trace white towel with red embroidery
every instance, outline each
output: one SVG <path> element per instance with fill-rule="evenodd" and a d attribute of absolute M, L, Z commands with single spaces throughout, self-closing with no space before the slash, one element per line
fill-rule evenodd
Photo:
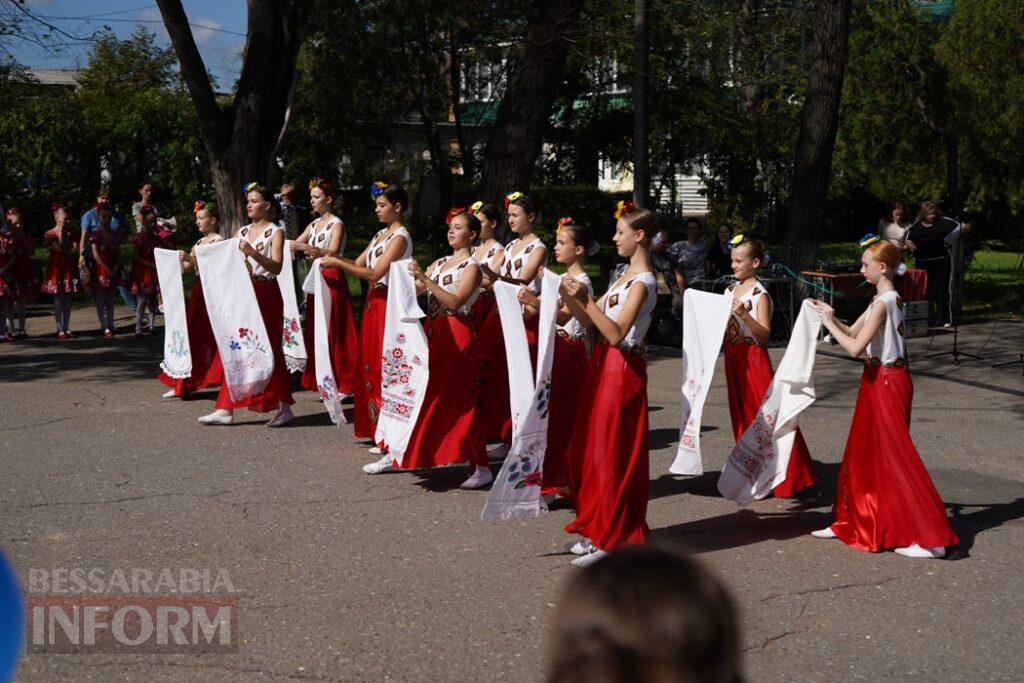
<path fill-rule="evenodd" d="M 375 434 L 375 441 L 386 445 L 393 460 L 400 465 L 419 414 L 429 380 L 429 360 L 428 341 L 420 320 L 426 315 L 418 305 L 415 282 L 408 270 L 410 259 L 392 262 L 389 269 L 388 288 L 381 371 L 381 383 L 382 403 Z"/>
<path fill-rule="evenodd" d="M 239 238 L 230 238 L 206 245 L 197 245 L 195 248 L 207 311 L 223 365 L 224 377 L 231 399 L 237 401 L 260 394 L 266 386 L 274 370 L 274 359 L 261 313 L 243 256 L 239 248 Z"/>
<path fill-rule="evenodd" d="M 675 460 L 670 467 L 670 473 L 685 475 L 699 475 L 703 473 L 700 446 L 700 429 L 703 406 L 713 377 L 717 360 L 731 312 L 732 292 L 722 295 L 689 288 L 685 290 L 683 308 L 683 342 L 682 346 L 683 376 L 679 443 Z"/>
<path fill-rule="evenodd" d="M 312 278 L 314 311 L 306 311 L 313 316 L 314 340 L 314 368 L 319 392 L 332 423 L 339 426 L 347 422 L 341 403 L 332 366 L 330 348 L 328 341 L 332 310 L 332 293 L 322 273 L 321 260 L 317 259 L 312 264 L 307 281 Z"/>
<path fill-rule="evenodd" d="M 817 339 L 822 322 L 820 315 L 809 300 L 804 300 L 785 352 L 753 422 L 745 431 L 729 456 L 718 481 L 718 488 L 723 496 L 743 505 L 764 497 L 785 480 L 789 461 L 795 440 L 799 414 L 814 402 L 816 396 L 812 373 L 814 364 Z"/>
<path fill-rule="evenodd" d="M 169 376 L 176 379 L 191 377 L 192 363 L 188 334 L 186 308 L 183 289 L 181 261 L 179 251 L 157 248 L 154 251 L 154 260 L 162 295 L 164 320 L 165 324 L 164 357 L 160 364 L 161 369 Z"/>
<path fill-rule="evenodd" d="M 292 241 L 286 241 L 284 248 L 281 271 L 276 279 L 281 293 L 283 304 L 282 345 L 285 359 L 289 372 L 303 372 L 308 360 L 300 321 L 297 296 L 293 272 Z"/>
<path fill-rule="evenodd" d="M 560 277 L 545 269 L 541 283 L 540 308 L 538 315 L 538 351 L 536 372 L 531 374 L 532 366 L 521 307 L 518 298 L 519 286 L 499 281 L 495 283 L 494 291 L 505 344 L 509 380 L 512 421 L 512 444 L 487 498 L 481 517 L 482 521 L 494 521 L 516 517 L 536 517 L 548 509 L 541 496 L 541 485 L 544 457 L 547 446 L 547 433 L 555 335 L 555 318 Z"/>

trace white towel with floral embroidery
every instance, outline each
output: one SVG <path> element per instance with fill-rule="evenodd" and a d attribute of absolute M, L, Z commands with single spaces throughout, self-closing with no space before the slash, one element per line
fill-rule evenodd
<path fill-rule="evenodd" d="M 420 320 L 426 315 L 418 305 L 415 282 L 408 270 L 410 259 L 391 262 L 389 272 L 388 289 L 381 372 L 382 403 L 375 434 L 375 441 L 386 445 L 393 460 L 400 465 L 419 414 L 429 380 L 429 362 L 428 341 Z"/>
<path fill-rule="evenodd" d="M 799 414 L 814 402 L 816 395 L 812 374 L 815 358 L 816 341 L 822 323 L 820 315 L 808 299 L 804 301 L 796 321 L 784 356 L 764 397 L 754 421 L 745 431 L 729 456 L 718 481 L 718 488 L 723 496 L 743 505 L 764 497 L 785 480 L 789 461 L 795 440 Z"/>
<path fill-rule="evenodd" d="M 671 473 L 683 475 L 701 475 L 703 471 L 700 448 L 700 429 L 703 406 L 714 374 L 717 359 L 731 312 L 732 293 L 721 295 L 688 288 L 685 292 L 683 306 L 683 341 L 682 348 L 683 376 L 679 443 L 675 460 L 669 469 Z"/>
<path fill-rule="evenodd" d="M 320 258 L 312 263 L 307 280 L 313 278 L 313 311 L 307 311 L 307 315 L 313 315 L 314 341 L 314 367 L 318 390 L 332 422 L 339 427 L 347 422 L 341 403 L 332 366 L 329 339 L 329 331 L 332 320 L 332 293 L 322 273 Z"/>
<path fill-rule="evenodd" d="M 195 247 L 207 311 L 223 365 L 224 380 L 232 400 L 237 401 L 260 394 L 266 386 L 274 370 L 274 359 L 261 313 L 243 256 L 239 248 L 239 238 L 233 238 Z"/>
<path fill-rule="evenodd" d="M 282 268 L 276 279 L 281 293 L 283 304 L 282 341 L 283 352 L 289 372 L 303 372 L 308 361 L 303 334 L 300 322 L 298 303 L 293 272 L 292 241 L 286 241 L 284 249 L 285 256 L 282 260 Z"/>
<path fill-rule="evenodd" d="M 161 369 L 169 376 L 176 379 L 191 377 L 192 363 L 188 334 L 186 308 L 182 279 L 182 269 L 179 251 L 157 248 L 153 252 L 163 303 L 163 312 L 165 325 L 164 357 L 160 364 Z"/>
<path fill-rule="evenodd" d="M 538 317 L 538 350 L 535 374 L 528 371 L 532 366 L 521 307 L 518 298 L 519 286 L 498 281 L 494 288 L 506 351 L 512 421 L 512 444 L 487 498 L 481 517 L 482 521 L 494 521 L 516 517 L 536 517 L 548 509 L 541 496 L 541 484 L 544 456 L 547 446 L 547 437 L 557 302 L 557 295 L 560 277 L 545 269 L 541 285 L 541 302 Z"/>

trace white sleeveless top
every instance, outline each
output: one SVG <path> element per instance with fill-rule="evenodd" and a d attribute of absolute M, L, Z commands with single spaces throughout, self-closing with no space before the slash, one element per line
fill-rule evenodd
<path fill-rule="evenodd" d="M 504 247 L 505 259 L 503 269 L 503 275 L 512 279 L 521 279 L 521 274 L 523 269 L 529 261 L 529 255 L 536 249 L 545 249 L 544 259 L 535 277 L 527 286 L 535 293 L 539 294 L 542 272 L 547 263 L 547 257 L 546 248 L 539 237 L 532 235 L 533 239 L 525 243 L 527 245 L 518 254 L 514 254 L 514 250 L 522 241 L 518 238 L 513 240 Z"/>
<path fill-rule="evenodd" d="M 367 253 L 367 266 L 372 269 L 384 253 L 388 245 L 393 238 L 397 236 L 403 236 L 406 242 L 404 251 L 399 260 L 411 258 L 413 251 L 412 239 L 405 226 L 400 226 L 396 231 L 387 237 L 383 237 L 388 229 L 386 228 L 379 231 L 372 240 Z M 388 286 L 389 274 L 385 273 L 375 285 L 381 288 Z"/>
<path fill-rule="evenodd" d="M 640 310 L 632 326 L 620 344 L 620 348 L 633 349 L 642 346 L 651 323 L 654 310 L 657 303 L 657 281 L 653 272 L 645 272 L 626 279 L 621 279 L 609 289 L 604 298 L 604 313 L 612 320 L 617 322 L 623 308 L 628 298 L 628 290 L 635 281 L 642 281 L 646 287 L 646 295 Z"/>
<path fill-rule="evenodd" d="M 470 264 L 480 265 L 472 256 L 459 264 L 447 270 L 444 269 L 445 265 L 453 257 L 449 256 L 439 260 L 428 277 L 438 284 L 445 290 L 452 293 L 456 292 L 462 277 Z M 476 289 L 465 303 L 455 311 L 448 311 L 458 315 L 469 316 L 473 305 L 480 294 L 480 289 Z M 432 318 L 443 312 L 444 306 L 434 296 L 428 295 L 428 313 Z"/>
<path fill-rule="evenodd" d="M 556 333 L 577 340 L 585 338 L 586 334 L 586 329 L 575 317 L 571 317 L 564 325 L 556 325 Z M 589 277 L 586 273 L 580 273 L 573 278 L 585 284 L 589 295 L 593 297 L 593 289 L 591 281 Z M 558 307 L 561 308 L 563 303 L 560 297 L 558 300 Z"/>
<path fill-rule="evenodd" d="M 308 245 L 325 250 L 330 246 L 332 228 L 337 225 L 344 227 L 342 221 L 336 218 L 328 223 L 324 223 L 322 217 L 318 217 L 314 222 L 311 228 L 308 240 Z M 341 242 L 338 251 L 339 255 L 344 254 L 347 238 L 347 231 L 343 230 Z"/>
<path fill-rule="evenodd" d="M 733 344 L 745 343 L 755 345 L 763 345 L 757 340 L 744 320 L 731 313 L 727 327 L 725 337 L 726 342 Z M 757 280 L 752 288 L 735 299 L 743 303 L 748 312 L 755 318 L 762 297 L 768 297 L 770 316 L 773 309 L 773 303 L 764 284 Z M 729 286 L 728 291 L 734 292 L 739 284 L 735 283 Z"/>
<path fill-rule="evenodd" d="M 871 305 L 881 300 L 886 309 L 886 318 L 884 323 L 869 342 L 866 349 L 866 363 L 874 365 L 897 366 L 906 364 L 906 359 L 904 335 L 904 306 L 902 298 L 894 290 L 875 297 Z"/>
<path fill-rule="evenodd" d="M 502 264 L 498 266 L 497 273 L 503 268 L 505 252 L 505 247 L 499 243 L 496 243 L 487 249 L 486 253 L 481 254 L 482 245 L 475 248 L 473 254 L 473 258 L 481 265 L 485 265 L 490 268 L 495 257 L 500 253 L 502 258 Z"/>
<path fill-rule="evenodd" d="M 221 234 L 217 232 L 213 232 L 202 237 L 195 243 L 193 249 L 198 246 L 201 246 L 215 243 L 223 240 L 224 238 Z"/>
<path fill-rule="evenodd" d="M 250 245 L 259 253 L 268 258 L 272 258 L 272 248 L 273 236 L 276 232 L 284 230 L 279 225 L 273 224 L 268 225 L 259 235 L 255 234 L 254 227 L 251 223 L 242 227 L 239 232 L 239 237 L 249 241 Z M 267 270 L 250 257 L 246 257 L 246 265 L 251 275 L 267 279 L 276 279 L 276 275 Z"/>

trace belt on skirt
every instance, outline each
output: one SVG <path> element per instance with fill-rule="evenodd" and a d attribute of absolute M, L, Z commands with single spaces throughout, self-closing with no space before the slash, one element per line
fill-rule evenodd
<path fill-rule="evenodd" d="M 864 359 L 865 367 L 905 367 L 909 364 L 906 359 L 902 357 L 890 362 L 882 362 L 881 358 L 866 356 Z"/>

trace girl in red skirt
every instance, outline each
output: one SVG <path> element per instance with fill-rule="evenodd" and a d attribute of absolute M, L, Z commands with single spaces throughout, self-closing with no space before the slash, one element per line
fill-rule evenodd
<path fill-rule="evenodd" d="M 113 337 L 116 333 L 114 322 L 114 293 L 116 288 L 125 284 L 120 269 L 120 246 L 125 234 L 124 229 L 113 230 L 111 224 L 114 209 L 104 198 L 95 206 L 98 225 L 88 236 L 93 258 L 90 284 L 93 290 L 100 328 L 105 337 Z"/>
<path fill-rule="evenodd" d="M 61 340 L 71 339 L 75 336 L 69 329 L 73 296 L 80 291 L 80 272 L 78 266 L 78 244 L 80 237 L 80 229 L 69 224 L 69 213 L 63 204 L 57 203 L 52 206 L 55 227 L 47 231 L 44 236 L 44 243 L 50 253 L 41 291 L 54 296 L 54 314 L 57 330 L 57 338 Z"/>
<path fill-rule="evenodd" d="M 219 220 L 216 205 L 199 200 L 194 207 L 197 227 L 202 236 L 189 253 L 179 252 L 183 271 L 193 270 L 195 275 L 186 310 L 186 322 L 192 365 L 191 376 L 184 378 L 173 378 L 162 372 L 157 377 L 170 388 L 162 397 L 180 397 L 206 387 L 219 386 L 223 381 L 223 368 L 208 315 L 196 258 L 195 247 L 214 243 L 224 239 L 219 233 Z"/>
<path fill-rule="evenodd" d="M 142 205 L 139 210 L 141 221 L 139 231 L 132 239 L 133 249 L 133 260 L 129 278 L 129 290 L 136 300 L 135 323 L 135 337 L 142 337 L 142 321 L 144 312 L 148 310 L 148 321 L 147 334 L 153 331 L 159 284 L 154 257 L 154 249 L 163 245 L 156 235 L 156 211 L 151 205 Z"/>
<path fill-rule="evenodd" d="M 498 208 L 492 204 L 486 204 L 478 200 L 470 208 L 469 212 L 480 221 L 480 233 L 479 242 L 473 252 L 473 258 L 480 264 L 483 275 L 480 293 L 473 305 L 472 311 L 474 328 L 479 333 L 485 321 L 496 308 L 493 287 L 494 281 L 498 278 L 504 263 L 504 246 L 496 238 L 495 232 L 500 215 Z"/>
<path fill-rule="evenodd" d="M 579 462 L 568 462 L 568 449 L 573 431 L 574 419 L 580 402 L 582 387 L 588 364 L 587 331 L 564 302 L 560 301 L 556 317 L 556 334 L 552 372 L 547 448 L 543 466 L 542 490 L 547 503 L 553 502 L 556 495 L 571 496 L 570 482 L 579 480 Z M 582 269 L 587 257 L 597 253 L 599 247 L 589 227 L 574 222 L 572 218 L 563 218 L 558 221 L 554 254 L 557 262 L 566 267 L 566 275 L 582 283 L 592 298 L 593 290 L 590 278 Z M 520 299 L 531 318 L 539 312 L 539 298 L 524 286 L 520 292 Z"/>
<path fill-rule="evenodd" d="M 233 420 L 233 410 L 243 408 L 262 413 L 278 410 L 275 416 L 265 424 L 269 427 L 280 427 L 295 418 L 290 407 L 293 403 L 290 376 L 285 362 L 280 331 L 284 314 L 280 289 L 275 280 L 282 268 L 285 244 L 284 230 L 273 221 L 274 215 L 273 192 L 252 182 L 247 187 L 247 214 L 253 223 L 240 227 L 233 236 L 239 238 L 239 246 L 246 259 L 246 263 L 274 358 L 274 368 L 270 380 L 262 393 L 239 401 L 232 400 L 226 383 L 222 383 L 213 413 L 199 418 L 199 422 L 205 424 L 230 424 Z"/>
<path fill-rule="evenodd" d="M 737 236 L 733 241 L 731 256 L 732 271 L 738 282 L 729 288 L 733 295 L 732 315 L 726 328 L 724 344 L 725 364 L 730 414 L 734 437 L 737 442 L 755 419 L 765 394 L 772 382 L 774 373 L 766 345 L 771 337 L 772 302 L 765 286 L 757 279 L 756 274 L 763 262 L 764 248 L 761 242 Z M 790 497 L 814 484 L 816 480 L 813 463 L 803 436 L 798 427 L 787 469 L 786 479 L 773 489 L 775 497 Z"/>
<path fill-rule="evenodd" d="M 892 282 L 901 269 L 899 248 L 870 234 L 862 243 L 868 245 L 861 258 L 861 270 L 868 282 L 876 286 L 877 294 L 869 307 L 850 328 L 836 320 L 832 308 L 820 302 L 814 302 L 833 337 L 853 358 L 864 354 L 865 366 L 840 471 L 834 511 L 835 523 L 812 534 L 820 538 L 838 538 L 856 549 L 872 552 L 894 549 L 897 554 L 920 558 L 942 558 L 947 548 L 958 543 L 941 500 L 910 437 L 909 429 L 913 391 L 905 354 L 903 303 Z"/>
<path fill-rule="evenodd" d="M 359 336 L 359 360 L 355 375 L 354 433 L 357 438 L 374 439 L 381 403 L 381 361 L 387 298 L 388 272 L 393 261 L 411 258 L 413 248 L 411 236 L 403 224 L 404 211 L 410 206 L 407 192 L 399 185 L 376 181 L 371 188 L 378 220 L 386 226 L 377 233 L 366 248 L 355 261 L 337 256 L 324 256 L 321 263 L 324 268 L 338 268 L 344 273 L 361 278 L 370 289 L 365 299 Z M 385 444 L 376 444 L 369 451 L 378 456 L 386 452 Z"/>
<path fill-rule="evenodd" d="M 483 445 L 473 435 L 476 400 L 476 377 L 466 371 L 475 361 L 475 338 L 471 315 L 472 305 L 478 296 L 482 276 L 480 266 L 471 256 L 473 243 L 479 233 L 479 220 L 463 211 L 456 213 L 449 212 L 448 240 L 453 254 L 435 261 L 424 273 L 415 261 L 410 261 L 409 270 L 417 282 L 417 291 L 429 293 L 428 316 L 424 323 L 429 349 L 429 379 L 422 405 L 401 465 L 403 469 L 421 469 L 463 462 L 470 463 L 470 475 L 461 487 L 465 489 L 478 489 L 494 481 Z M 393 461 L 386 454 L 380 461 L 364 466 L 364 472 L 375 474 L 395 468 Z"/>
<path fill-rule="evenodd" d="M 478 336 L 478 345 L 480 356 L 480 374 L 477 417 L 477 437 L 483 441 L 499 440 L 504 444 L 493 451 L 492 458 L 502 460 L 511 446 L 512 431 L 508 373 L 500 317 L 495 308 L 484 322 Z M 540 274 L 547 261 L 547 249 L 535 232 L 535 225 L 540 218 L 539 207 L 535 201 L 519 192 L 513 192 L 505 198 L 509 227 L 518 237 L 506 245 L 500 279 L 515 284 L 525 285 L 534 293 L 540 293 Z M 535 358 L 537 350 L 537 319 L 526 320 L 526 332 L 531 358 Z M 524 370 L 532 375 L 532 367 Z"/>
<path fill-rule="evenodd" d="M 322 272 L 331 294 L 331 320 L 328 335 L 332 369 L 339 394 L 350 395 L 354 392 L 356 370 L 358 363 L 358 342 L 347 276 L 337 268 L 324 268 Z M 341 220 L 333 214 L 332 206 L 337 196 L 337 189 L 332 182 L 314 178 L 310 182 L 311 210 L 318 216 L 295 241 L 293 249 L 303 251 L 311 258 L 343 255 L 348 234 Z M 307 292 L 304 339 L 308 360 L 302 379 L 302 386 L 311 391 L 318 392 L 315 360 L 314 295 Z"/>
<path fill-rule="evenodd" d="M 590 360 L 567 456 L 569 462 L 579 461 L 579 483 L 572 482 L 577 517 L 565 530 L 584 537 L 569 550 L 580 556 L 572 562 L 576 566 L 588 566 L 619 546 L 644 543 L 648 530 L 646 520 L 649 474 L 649 447 L 645 339 L 656 303 L 656 282 L 649 259 L 650 238 L 653 234 L 653 213 L 633 206 L 631 202 L 620 202 L 614 240 L 619 255 L 630 259 L 627 270 L 596 303 L 583 283 L 568 275 L 561 279 L 560 294 L 574 316 L 585 326 L 595 326 L 601 338 Z"/>
<path fill-rule="evenodd" d="M 32 259 L 33 247 L 22 225 L 22 217 L 19 209 L 12 207 L 5 213 L 6 221 L 0 232 L 0 307 L 6 302 L 5 310 L 0 310 L 5 328 L 10 320 L 10 328 L 3 337 L 5 341 L 26 338 L 25 324 L 26 316 L 26 300 L 36 292 L 38 285 L 38 278 Z M 17 317 L 18 327 L 13 326 Z"/>

